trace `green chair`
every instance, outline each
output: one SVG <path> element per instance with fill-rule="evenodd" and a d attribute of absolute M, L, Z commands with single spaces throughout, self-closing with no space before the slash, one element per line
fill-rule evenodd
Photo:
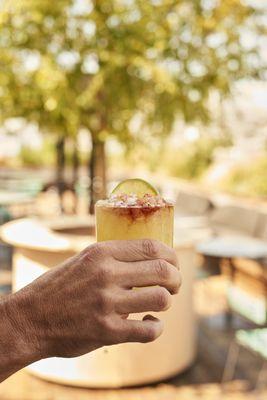
<path fill-rule="evenodd" d="M 252 352 L 256 354 L 262 358 L 262 365 L 259 371 L 255 387 L 256 390 L 267 384 L 267 328 L 257 328 L 259 329 L 243 330 L 239 330 L 235 333 L 235 337 L 229 348 L 222 379 L 222 383 L 225 383 L 233 379 L 238 361 L 239 353 L 241 346 Z"/>

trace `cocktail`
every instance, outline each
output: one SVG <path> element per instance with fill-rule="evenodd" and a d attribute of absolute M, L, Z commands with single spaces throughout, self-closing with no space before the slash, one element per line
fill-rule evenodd
<path fill-rule="evenodd" d="M 174 207 L 172 203 L 163 199 L 153 187 L 148 183 L 140 179 L 130 179 L 120 183 L 113 191 L 108 199 L 98 201 L 96 205 L 96 227 L 97 241 L 138 239 L 147 238 L 156 239 L 163 242 L 169 246 L 173 246 L 173 221 Z"/>

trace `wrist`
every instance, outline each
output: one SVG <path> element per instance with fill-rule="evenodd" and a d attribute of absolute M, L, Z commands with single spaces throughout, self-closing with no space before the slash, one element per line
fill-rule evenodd
<path fill-rule="evenodd" d="M 4 319 L 4 323 L 6 327 L 11 350 L 9 354 L 13 359 L 15 363 L 20 364 L 20 369 L 42 358 L 42 353 L 41 351 L 37 333 L 32 320 L 31 319 L 31 306 L 26 294 L 18 292 L 18 293 L 13 294 L 4 299 L 2 303 Z"/>

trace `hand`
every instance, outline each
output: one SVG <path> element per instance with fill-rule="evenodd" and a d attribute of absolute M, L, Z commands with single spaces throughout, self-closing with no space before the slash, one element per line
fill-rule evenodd
<path fill-rule="evenodd" d="M 149 315 L 145 316 L 142 320 L 131 320 L 127 315 L 134 313 L 152 311 L 163 311 L 169 308 L 171 303 L 171 294 L 177 293 L 181 282 L 181 278 L 177 263 L 177 258 L 174 250 L 157 241 L 147 239 L 141 240 L 100 242 L 92 245 L 60 266 L 54 268 L 12 296 L 10 300 L 6 302 L 6 310 L 19 337 L 23 336 L 24 343 L 35 351 L 38 359 L 52 356 L 73 357 L 89 352 L 102 346 L 125 342 L 147 342 L 155 340 L 162 332 L 163 328 L 161 321 Z M 138 290 L 131 289 L 138 286 Z"/>

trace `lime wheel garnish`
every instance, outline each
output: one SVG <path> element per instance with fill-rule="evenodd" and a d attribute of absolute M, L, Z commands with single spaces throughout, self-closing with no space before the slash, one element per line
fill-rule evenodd
<path fill-rule="evenodd" d="M 111 195 L 118 195 L 122 194 L 131 195 L 135 194 L 138 198 L 142 198 L 146 195 L 156 196 L 158 195 L 158 191 L 149 183 L 142 179 L 134 178 L 136 179 L 128 179 L 121 182 L 115 187 L 111 193 Z"/>

